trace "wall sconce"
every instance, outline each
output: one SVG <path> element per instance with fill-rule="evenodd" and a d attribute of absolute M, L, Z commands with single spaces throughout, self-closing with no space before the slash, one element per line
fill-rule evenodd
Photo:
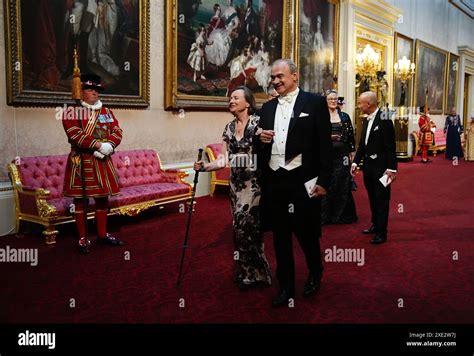
<path fill-rule="evenodd" d="M 396 76 L 401 82 L 401 93 L 399 106 L 405 106 L 406 88 L 406 83 L 415 73 L 415 63 L 413 63 L 408 59 L 404 55 L 403 58 L 398 60 L 398 62 L 394 64 L 394 71 Z"/>

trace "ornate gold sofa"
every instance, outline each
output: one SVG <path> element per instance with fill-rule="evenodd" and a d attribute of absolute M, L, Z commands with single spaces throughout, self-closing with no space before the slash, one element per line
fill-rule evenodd
<path fill-rule="evenodd" d="M 16 225 L 18 231 L 21 221 L 27 221 L 43 225 L 45 229 L 43 233 L 47 244 L 55 244 L 58 232 L 55 226 L 74 221 L 72 198 L 63 196 L 63 186 L 66 163 L 69 155 L 57 155 L 53 156 L 24 157 L 19 158 L 8 165 L 9 174 L 13 184 L 15 199 Z M 117 151 L 112 158 L 119 179 L 121 191 L 119 195 L 109 198 L 109 215 L 123 215 L 134 216 L 151 207 L 179 201 L 188 201 L 191 196 L 192 186 L 183 180 L 188 174 L 178 170 L 163 170 L 158 154 L 152 150 Z M 88 219 L 93 218 L 95 213 L 89 212 Z M 89 206 L 94 205 L 94 200 L 90 199 Z"/>
<path fill-rule="evenodd" d="M 429 152 L 432 152 L 433 156 L 436 157 L 438 152 L 442 152 L 446 151 L 446 137 L 443 130 L 437 129 L 434 136 L 434 144 L 431 144 L 428 149 Z M 415 143 L 415 149 L 414 156 L 416 156 L 420 150 L 420 145 L 419 141 L 420 133 L 419 131 L 413 131 L 411 134 Z M 464 149 L 465 144 L 465 140 L 464 135 L 461 135 L 461 144 Z"/>

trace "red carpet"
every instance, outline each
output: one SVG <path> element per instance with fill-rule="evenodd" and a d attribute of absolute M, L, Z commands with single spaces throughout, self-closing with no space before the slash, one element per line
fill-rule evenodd
<path fill-rule="evenodd" d="M 232 240 L 229 202 L 225 193 L 214 198 L 206 197 L 198 199 L 191 230 L 190 245 L 186 255 L 185 274 L 180 289 L 175 286 L 187 217 L 168 208 L 165 215 L 154 210 L 135 218 L 114 217 L 111 222 L 120 237 L 128 242 L 124 249 L 93 245 L 91 255 L 83 256 L 76 252 L 72 224 L 62 229 L 55 247 L 47 247 L 38 233 L 0 238 L 0 247 L 39 248 L 39 264 L 35 267 L 25 263 L 0 263 L 0 320 L 6 323 L 400 323 L 474 323 L 474 214 L 474 163 L 461 161 L 456 167 L 441 156 L 433 164 L 425 165 L 415 162 L 400 164 L 398 180 L 393 185 L 388 243 L 375 247 L 368 243 L 370 238 L 361 234 L 361 230 L 370 224 L 367 196 L 362 181 L 362 174 L 357 177 L 359 189 L 355 194 L 359 221 L 352 225 L 324 226 L 321 249 L 344 248 L 364 249 L 365 264 L 359 267 L 353 262 L 326 262 L 322 287 L 318 295 L 307 300 L 299 296 L 307 273 L 301 251 L 295 240 L 297 279 L 297 295 L 294 308 L 272 309 L 269 304 L 277 287 L 241 292 L 232 284 Z M 275 266 L 271 235 L 267 234 L 266 252 L 274 272 Z M 452 260 L 457 252 L 458 260 Z"/>

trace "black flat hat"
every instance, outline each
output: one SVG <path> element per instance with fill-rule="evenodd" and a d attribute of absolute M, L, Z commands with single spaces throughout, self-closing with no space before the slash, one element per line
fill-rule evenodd
<path fill-rule="evenodd" d="M 102 86 L 101 81 L 101 77 L 97 75 L 93 74 L 83 74 L 82 73 L 81 78 L 82 89 L 94 89 L 98 91 L 103 91 L 105 88 Z"/>

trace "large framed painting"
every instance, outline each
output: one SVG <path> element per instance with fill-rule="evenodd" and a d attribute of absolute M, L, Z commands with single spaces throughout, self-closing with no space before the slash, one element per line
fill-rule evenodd
<path fill-rule="evenodd" d="M 315 93 L 322 93 L 335 87 L 337 76 L 338 31 L 339 7 L 338 1 L 328 0 L 296 0 L 296 55 L 300 72 L 300 85 L 303 90 Z"/>
<path fill-rule="evenodd" d="M 165 99 L 165 110 L 186 108 L 190 109 L 227 109 L 228 94 L 239 85 L 246 85 L 254 92 L 258 103 L 269 99 L 267 93 L 270 82 L 271 63 L 277 59 L 290 56 L 289 42 L 291 0 L 168 0 L 166 4 L 166 18 Z"/>
<path fill-rule="evenodd" d="M 393 88 L 394 98 L 393 107 L 407 107 L 411 106 L 412 102 L 412 92 L 413 82 L 411 78 L 402 86 L 400 79 L 394 74 L 393 82 L 394 84 L 394 90 Z M 397 63 L 399 59 L 406 57 L 410 62 L 414 63 L 414 40 L 397 32 L 395 34 L 394 56 L 393 63 Z"/>
<path fill-rule="evenodd" d="M 449 52 L 448 63 L 446 87 L 446 91 L 447 95 L 445 97 L 446 102 L 445 105 L 445 114 L 448 115 L 453 107 L 456 107 L 457 103 L 457 89 L 459 66 L 459 56 L 456 55 Z"/>
<path fill-rule="evenodd" d="M 417 39 L 416 41 L 416 62 L 415 85 L 415 100 L 414 105 L 417 107 L 424 106 L 426 98 L 427 99 L 431 114 L 443 114 L 444 110 L 445 84 L 447 61 L 447 52 Z"/>
<path fill-rule="evenodd" d="M 105 88 L 101 98 L 111 107 L 147 107 L 149 103 L 149 0 L 104 0 L 99 2 L 91 0 L 4 0 L 4 11 L 6 50 L 7 104 L 17 106 L 54 106 L 71 103 L 71 90 L 74 48 L 78 51 L 80 72 L 100 75 Z"/>

